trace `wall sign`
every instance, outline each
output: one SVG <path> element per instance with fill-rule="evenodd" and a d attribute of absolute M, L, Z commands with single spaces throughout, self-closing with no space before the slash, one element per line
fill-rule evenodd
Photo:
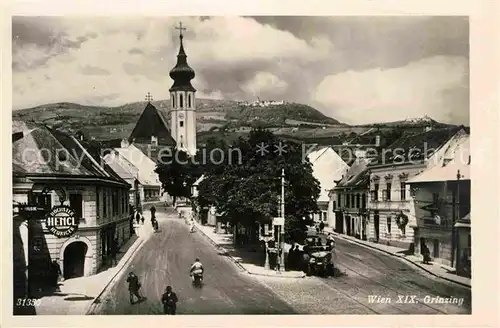
<path fill-rule="evenodd" d="M 68 237 L 74 234 L 78 228 L 79 220 L 76 216 L 74 211 L 70 207 L 66 206 L 54 206 L 46 216 L 46 220 L 45 223 L 48 230 L 54 235 L 61 238 Z"/>

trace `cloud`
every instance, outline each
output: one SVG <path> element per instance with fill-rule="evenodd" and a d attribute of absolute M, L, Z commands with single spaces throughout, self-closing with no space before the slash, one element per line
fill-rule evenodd
<path fill-rule="evenodd" d="M 271 73 L 267 72 L 258 72 L 253 79 L 243 84 L 241 88 L 247 93 L 255 97 L 263 94 L 272 93 L 283 93 L 287 89 L 288 84 L 275 75 Z"/>
<path fill-rule="evenodd" d="M 373 17 L 226 17 L 98 17 L 13 17 L 13 103 L 15 109 L 62 101 L 111 106 L 142 100 L 148 91 L 157 99 L 167 99 L 172 82 L 168 74 L 175 64 L 179 46 L 178 31 L 173 28 L 181 20 L 186 28 L 184 42 L 189 64 L 197 73 L 192 82 L 200 97 L 240 100 L 267 99 L 281 99 L 313 105 L 327 114 L 348 121 L 371 117 L 369 113 L 360 114 L 365 102 L 373 103 L 376 96 L 384 100 L 385 104 L 401 103 L 400 94 L 391 102 L 389 92 L 381 86 L 377 86 L 381 94 L 375 95 L 359 87 L 353 99 L 348 99 L 347 95 L 356 85 L 338 83 L 344 81 L 357 80 L 373 88 L 367 81 L 413 65 L 427 58 L 460 58 L 460 64 L 468 60 L 468 34 L 467 21 L 462 18 L 398 18 L 384 19 Z M 450 111 L 442 117 L 459 120 L 468 119 L 468 109 L 464 108 L 468 94 L 468 81 L 461 88 L 441 82 L 428 81 L 425 91 L 427 96 L 439 92 L 439 97 L 432 100 L 419 100 L 419 108 L 432 103 L 427 114 L 433 116 L 432 111 L 439 110 L 443 114 L 452 103 L 457 111 Z M 399 82 L 398 89 L 411 82 L 420 86 L 427 65 L 421 65 L 412 70 L 412 75 L 404 75 L 408 82 Z M 321 91 L 333 83 L 338 90 L 345 90 L 345 96 Z M 435 69 L 448 73 L 450 63 L 435 61 Z M 396 117 L 401 111 L 386 111 Z M 436 68 L 442 64 L 447 68 Z M 346 105 L 358 106 L 354 109 Z"/>
<path fill-rule="evenodd" d="M 349 71 L 325 77 L 317 87 L 314 96 L 314 100 L 329 108 L 328 114 L 348 123 L 358 123 L 381 122 L 428 115 L 439 121 L 450 122 L 456 122 L 468 117 L 468 102 L 464 101 L 468 92 L 468 62 L 465 57 L 435 56 L 410 63 L 406 66 L 384 70 L 380 69 L 372 69 L 364 71 Z M 459 116 L 453 113 L 461 113 Z"/>

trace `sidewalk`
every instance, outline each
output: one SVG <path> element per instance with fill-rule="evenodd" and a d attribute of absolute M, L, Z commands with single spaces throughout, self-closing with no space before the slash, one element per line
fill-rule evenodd
<path fill-rule="evenodd" d="M 206 226 L 202 225 L 195 221 L 196 231 L 200 232 L 213 244 L 218 248 L 219 254 L 227 256 L 242 270 L 252 275 L 285 278 L 302 278 L 306 275 L 300 271 L 293 271 L 277 272 L 273 270 L 266 270 L 263 265 L 265 258 L 257 251 L 253 251 L 249 249 L 237 248 L 233 245 L 233 234 L 218 234 L 214 232 L 214 227 Z"/>
<path fill-rule="evenodd" d="M 324 228 L 325 232 L 332 233 L 335 237 L 367 247 L 378 250 L 387 254 L 398 257 L 409 262 L 430 274 L 435 276 L 458 284 L 470 288 L 471 286 L 471 279 L 469 278 L 456 275 L 453 268 L 442 265 L 438 263 L 430 262 L 430 264 L 423 264 L 422 257 L 420 256 L 406 254 L 407 250 L 402 248 L 375 243 L 358 239 L 354 237 L 336 233 L 330 228 Z"/>
<path fill-rule="evenodd" d="M 130 239 L 121 246 L 117 256 L 117 265 L 113 267 L 104 267 L 103 271 L 91 276 L 75 278 L 66 280 L 60 283 L 60 291 L 54 293 L 50 295 L 41 297 L 40 305 L 36 307 L 36 315 L 82 315 L 87 314 L 94 302 L 97 301 L 106 288 L 122 270 L 148 237 L 153 234 L 151 225 L 146 222 L 142 225 L 134 225 L 136 232 Z"/>

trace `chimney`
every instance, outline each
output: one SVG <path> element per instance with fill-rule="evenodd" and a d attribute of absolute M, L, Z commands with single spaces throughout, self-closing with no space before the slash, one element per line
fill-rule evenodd
<path fill-rule="evenodd" d="M 123 140 L 122 138 L 121 144 L 121 148 L 126 148 L 130 145 L 129 144 L 128 140 L 124 138 Z"/>
<path fill-rule="evenodd" d="M 375 138 L 375 146 L 378 147 L 380 146 L 380 135 L 377 135 Z"/>

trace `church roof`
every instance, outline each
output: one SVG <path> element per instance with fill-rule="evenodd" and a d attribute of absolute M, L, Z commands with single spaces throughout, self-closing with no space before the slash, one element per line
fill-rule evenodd
<path fill-rule="evenodd" d="M 148 102 L 144 110 L 136 124 L 129 138 L 129 142 L 150 144 L 152 135 L 158 138 L 158 145 L 173 146 L 177 143 L 175 141 L 172 137 L 166 121 L 164 117 L 156 107 L 149 102 Z"/>
<path fill-rule="evenodd" d="M 196 89 L 192 86 L 190 81 L 195 77 L 195 73 L 193 69 L 187 64 L 187 56 L 184 50 L 183 43 L 182 24 L 180 28 L 181 32 L 179 37 L 180 39 L 180 45 L 179 52 L 177 56 L 177 62 L 174 68 L 170 72 L 170 77 L 174 80 L 174 84 L 172 86 L 169 91 L 196 91 Z"/>

